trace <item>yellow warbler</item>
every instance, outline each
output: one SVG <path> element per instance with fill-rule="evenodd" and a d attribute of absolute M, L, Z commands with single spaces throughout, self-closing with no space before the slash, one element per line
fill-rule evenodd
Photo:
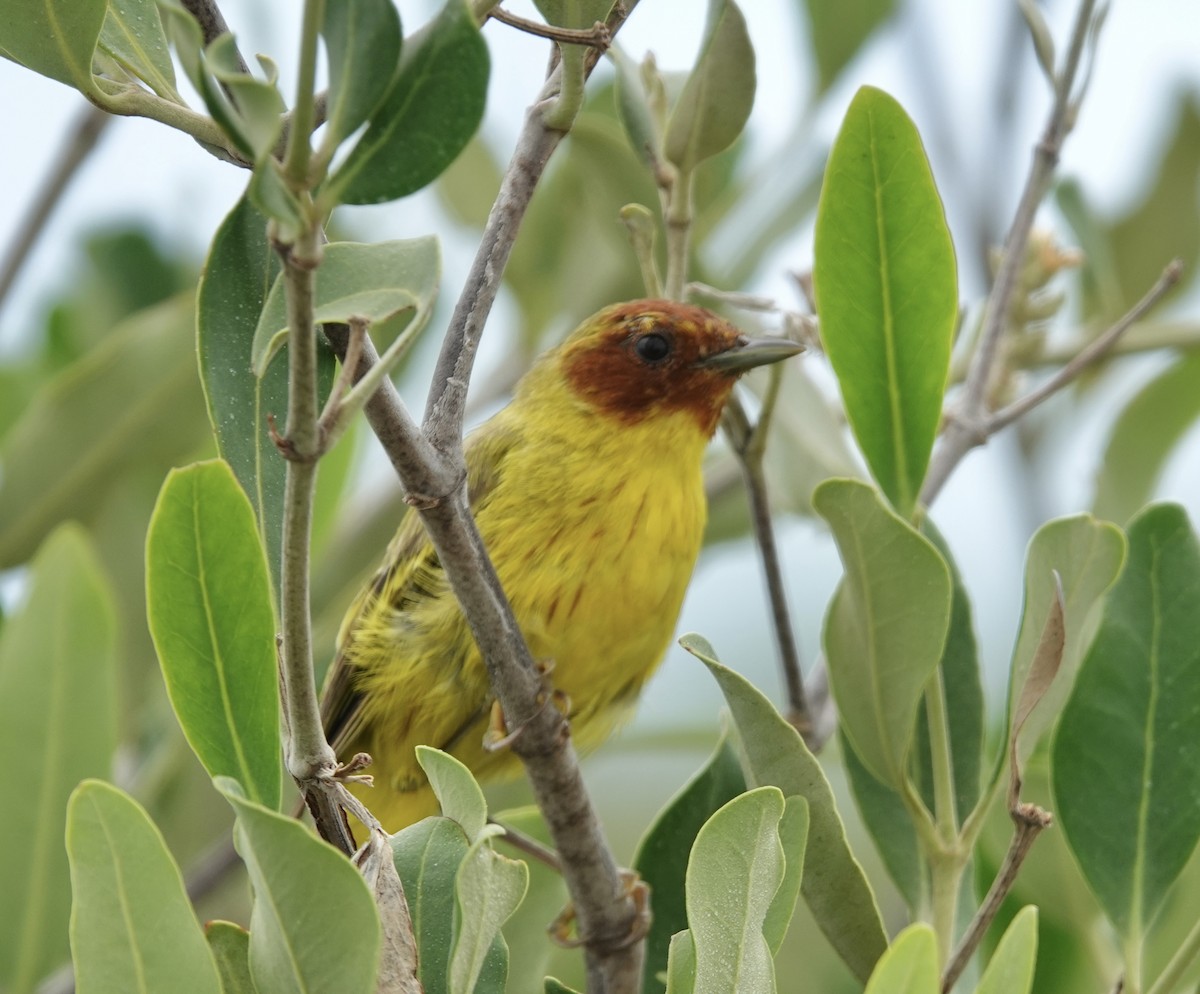
<path fill-rule="evenodd" d="M 533 657 L 552 662 L 551 681 L 569 699 L 572 736 L 582 750 L 598 744 L 620 723 L 667 649 L 701 544 L 706 514 L 701 468 L 703 453 L 739 373 L 796 354 L 801 347 L 785 340 L 749 340 L 725 320 L 701 308 L 662 300 L 642 300 L 604 308 L 538 361 L 519 383 L 512 402 L 466 438 L 469 504 Z M 387 830 L 394 831 L 438 810 L 413 748 L 422 743 L 455 755 L 480 778 L 514 775 L 521 765 L 511 751 L 489 752 L 483 746 L 493 702 L 481 656 L 418 515 L 410 511 L 402 520 L 382 568 L 353 604 L 340 631 L 337 656 L 323 695 L 323 715 L 330 740 L 343 758 L 361 750 L 372 755 L 376 789 L 362 795 Z"/>

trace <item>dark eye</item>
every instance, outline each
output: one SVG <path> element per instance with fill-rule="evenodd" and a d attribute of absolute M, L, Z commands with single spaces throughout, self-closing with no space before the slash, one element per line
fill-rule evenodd
<path fill-rule="evenodd" d="M 671 344 L 667 337 L 658 333 L 651 332 L 640 337 L 635 343 L 634 347 L 637 354 L 641 359 L 649 363 L 658 363 L 665 359 L 671 352 Z"/>

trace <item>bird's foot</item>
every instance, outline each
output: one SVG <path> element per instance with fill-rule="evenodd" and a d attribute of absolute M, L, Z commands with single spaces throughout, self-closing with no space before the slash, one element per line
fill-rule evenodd
<path fill-rule="evenodd" d="M 368 753 L 358 752 L 345 763 L 339 763 L 330 778 L 344 784 L 351 783 L 369 786 L 373 786 L 373 776 L 369 774 L 362 774 L 358 772 L 372 765 L 372 758 Z"/>
<path fill-rule="evenodd" d="M 650 904 L 650 888 L 635 871 L 621 868 L 620 873 L 626 896 L 633 901 L 634 912 L 628 933 L 614 941 L 604 943 L 605 948 L 612 950 L 623 949 L 642 941 L 648 933 L 652 919 Z M 548 935 L 558 945 L 564 948 L 575 948 L 591 943 L 589 937 L 570 934 L 576 918 L 573 903 L 568 903 L 547 928 Z"/>
<path fill-rule="evenodd" d="M 487 730 L 484 735 L 483 746 L 488 752 L 495 752 L 511 747 L 531 723 L 551 704 L 565 717 L 570 715 L 571 701 L 568 695 L 552 686 L 549 677 L 554 667 L 553 660 L 538 660 L 537 667 L 542 686 L 537 698 L 537 708 L 535 712 L 515 727 L 510 729 L 499 701 L 493 701 Z"/>

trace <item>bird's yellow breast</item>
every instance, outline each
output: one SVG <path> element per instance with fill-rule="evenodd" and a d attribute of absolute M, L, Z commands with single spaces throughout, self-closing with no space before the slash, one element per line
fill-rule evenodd
<path fill-rule="evenodd" d="M 538 445 L 513 451 L 506 462 L 504 476 L 525 481 L 520 488 L 501 487 L 477 510 L 479 527 L 534 657 L 553 661 L 552 684 L 571 699 L 575 739 L 585 747 L 600 741 L 611 730 L 662 657 L 670 641 L 701 543 L 706 515 L 701 468 L 705 441 L 689 414 L 677 413 L 634 425 L 605 426 L 605 418 L 588 410 L 560 410 L 556 424 L 539 433 Z"/>

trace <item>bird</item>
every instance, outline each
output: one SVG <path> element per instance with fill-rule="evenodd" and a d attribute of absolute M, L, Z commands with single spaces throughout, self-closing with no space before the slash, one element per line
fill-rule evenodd
<path fill-rule="evenodd" d="M 575 747 L 589 752 L 622 724 L 667 650 L 700 549 L 707 515 L 701 461 L 735 383 L 743 371 L 798 354 L 803 347 L 787 339 L 750 339 L 720 315 L 689 303 L 646 298 L 601 309 L 534 363 L 515 387 L 512 401 L 464 439 L 468 500 L 491 560 L 533 657 L 544 664 L 558 700 L 565 702 Z M 374 790 L 352 786 L 386 830 L 393 833 L 439 810 L 415 752 L 416 745 L 432 745 L 458 758 L 480 780 L 511 779 L 522 769 L 513 751 L 484 748 L 494 703 L 484 663 L 418 513 L 410 508 L 401 520 L 380 568 L 346 613 L 320 703 L 327 736 L 339 756 L 366 752 L 371 758 Z"/>

